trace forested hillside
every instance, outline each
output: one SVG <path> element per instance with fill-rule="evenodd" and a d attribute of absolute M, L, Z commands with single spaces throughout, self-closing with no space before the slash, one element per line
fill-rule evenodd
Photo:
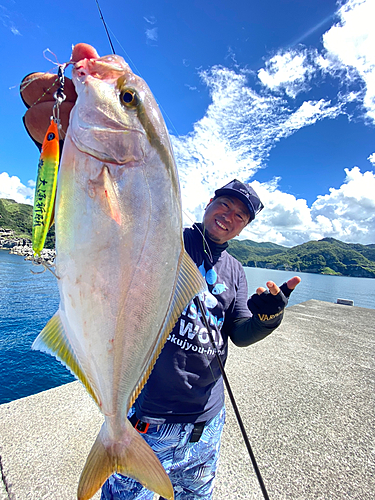
<path fill-rule="evenodd" d="M 375 245 L 348 244 L 332 238 L 325 238 L 318 241 L 312 241 L 290 248 L 268 243 L 257 243 L 250 240 L 235 240 L 230 242 L 228 251 L 239 260 L 245 266 L 316 273 L 375 278 Z"/>
<path fill-rule="evenodd" d="M 325 274 L 375 278 L 375 244 L 367 245 L 345 243 L 329 237 L 318 241 L 312 241 L 290 248 L 268 242 L 259 243 L 249 240 L 233 240 L 229 242 L 228 251 L 245 266 Z M 32 228 L 32 206 L 17 203 L 13 200 L 5 199 L 0 199 L 0 228 L 14 231 L 14 238 L 23 238 L 31 240 Z M 54 248 L 54 226 L 52 226 L 47 237 L 46 248 Z M 4 235 L 0 238 L 8 237 Z"/>
<path fill-rule="evenodd" d="M 10 199 L 0 199 L 0 228 L 13 230 L 14 235 L 10 237 L 13 238 L 26 239 L 31 240 L 32 234 L 32 216 L 33 208 L 31 205 L 18 203 Z M 45 248 L 54 248 L 54 225 L 53 225 L 47 235 Z"/>

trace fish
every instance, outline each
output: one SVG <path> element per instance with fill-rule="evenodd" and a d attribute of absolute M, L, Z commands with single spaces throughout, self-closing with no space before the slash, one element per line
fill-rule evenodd
<path fill-rule="evenodd" d="M 35 191 L 33 211 L 32 238 L 32 248 L 35 256 L 38 256 L 43 249 L 48 231 L 53 223 L 54 204 L 55 200 L 60 153 L 59 150 L 59 141 L 58 124 L 52 117 L 50 123 L 44 138 L 38 165 L 37 177 Z"/>
<path fill-rule="evenodd" d="M 212 294 L 218 295 L 222 293 L 228 289 L 228 288 L 225 283 L 225 282 L 221 283 L 217 283 L 213 289 L 212 292 Z"/>
<path fill-rule="evenodd" d="M 174 499 L 173 488 L 165 471 L 153 451 L 127 419 L 128 412 L 142 389 L 167 338 L 178 318 L 191 299 L 205 288 L 204 280 L 183 245 L 181 198 L 177 171 L 168 132 L 159 108 L 146 82 L 134 74 L 122 57 L 115 55 L 100 57 L 90 45 L 79 44 L 74 47 L 72 77 L 78 96 L 71 114 L 60 165 L 56 198 L 55 228 L 56 234 L 56 267 L 60 298 L 59 309 L 33 343 L 33 348 L 52 354 L 70 369 L 82 383 L 104 416 L 104 422 L 88 456 L 80 477 L 77 494 L 78 500 L 89 500 L 115 471 L 135 479 L 165 499 Z"/>

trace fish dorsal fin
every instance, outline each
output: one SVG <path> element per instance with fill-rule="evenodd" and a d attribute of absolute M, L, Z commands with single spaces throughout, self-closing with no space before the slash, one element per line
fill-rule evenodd
<path fill-rule="evenodd" d="M 32 344 L 32 349 L 47 353 L 54 356 L 72 372 L 82 383 L 97 405 L 100 407 L 100 402 L 93 387 L 93 383 L 88 380 L 75 354 L 70 345 L 61 320 L 59 312 L 57 312 L 47 324 Z"/>
<path fill-rule="evenodd" d="M 149 361 L 142 377 L 138 382 L 133 392 L 129 402 L 129 408 L 131 407 L 141 391 L 149 376 L 167 338 L 187 304 L 200 292 L 206 288 L 206 282 L 193 261 L 186 251 L 183 251 L 181 255 L 181 262 L 169 308 L 155 343 L 151 349 L 150 356 L 144 357 Z"/>

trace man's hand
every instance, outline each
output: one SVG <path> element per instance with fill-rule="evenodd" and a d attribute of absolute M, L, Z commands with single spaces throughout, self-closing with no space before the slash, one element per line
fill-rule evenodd
<path fill-rule="evenodd" d="M 59 80 L 57 76 L 49 73 L 32 73 L 24 78 L 20 86 L 21 98 L 28 109 L 23 119 L 26 130 L 37 145 L 40 148 L 49 125 L 53 107 L 55 103 L 54 94 L 59 87 Z M 77 98 L 73 83 L 69 78 L 65 77 L 65 84 L 64 93 L 66 97 L 65 101 L 60 105 L 60 119 L 63 131 L 61 139 L 64 139 L 69 122 L 69 118 L 71 110 L 74 105 Z M 84 43 L 78 43 L 73 48 L 70 60 L 70 63 L 76 63 L 83 59 L 97 59 L 99 56 L 95 49 L 89 45 Z"/>
<path fill-rule="evenodd" d="M 41 145 L 49 125 L 53 107 L 55 103 L 54 94 L 59 87 L 59 81 L 56 75 L 48 73 L 34 73 L 25 77 L 21 83 L 20 90 L 22 100 L 28 108 L 24 117 L 24 124 L 26 129 L 31 137 L 37 145 Z M 60 107 L 60 118 L 63 132 L 62 139 L 64 138 L 69 122 L 69 115 L 77 97 L 72 81 L 68 78 L 65 78 L 65 84 L 64 93 L 67 97 Z"/>
<path fill-rule="evenodd" d="M 295 276 L 279 287 L 274 282 L 270 281 L 266 283 L 268 290 L 262 287 L 257 288 L 256 293 L 252 295 L 248 301 L 248 306 L 254 317 L 263 324 L 272 328 L 276 328 L 281 322 L 284 309 L 287 305 L 289 296 L 301 280 L 298 276 Z"/>
<path fill-rule="evenodd" d="M 300 282 L 301 278 L 297 276 L 295 276 L 282 285 L 284 295 L 288 298 L 292 292 Z M 272 295 L 276 295 L 279 293 L 280 289 L 274 282 L 270 281 L 266 283 L 266 284 L 269 290 L 269 291 Z M 261 295 L 266 289 L 262 287 L 258 287 L 256 291 L 257 295 Z M 283 286 L 286 285 L 286 287 Z"/>

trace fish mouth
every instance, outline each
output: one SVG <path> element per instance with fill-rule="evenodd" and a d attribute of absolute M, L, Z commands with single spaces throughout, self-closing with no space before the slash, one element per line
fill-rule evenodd
<path fill-rule="evenodd" d="M 97 79 L 112 81 L 116 81 L 121 75 L 130 71 L 129 67 L 122 57 L 115 55 L 110 55 L 99 58 L 91 59 L 86 58 L 74 63 L 73 70 L 73 77 L 83 84 L 87 77 L 91 76 Z"/>
<path fill-rule="evenodd" d="M 86 58 L 89 59 L 96 59 L 100 58 L 95 48 L 88 44 L 84 43 L 77 43 L 73 48 L 70 61 L 73 63 L 75 63 L 81 60 Z"/>
<path fill-rule="evenodd" d="M 100 57 L 95 48 L 88 44 L 82 43 L 74 45 L 70 61 L 73 65 L 73 74 L 79 81 L 90 75 L 100 79 L 108 79 L 111 75 L 116 79 L 121 74 L 130 69 L 129 67 L 122 57 L 115 55 L 116 54 Z"/>

